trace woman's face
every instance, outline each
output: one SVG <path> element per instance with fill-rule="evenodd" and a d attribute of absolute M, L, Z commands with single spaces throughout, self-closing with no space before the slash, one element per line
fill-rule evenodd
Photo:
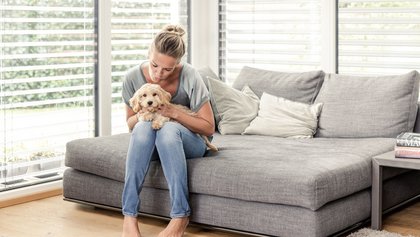
<path fill-rule="evenodd" d="M 168 79 L 174 71 L 178 63 L 176 59 L 170 56 L 166 55 L 156 52 L 152 52 L 149 56 L 149 74 L 152 81 L 157 82 Z"/>

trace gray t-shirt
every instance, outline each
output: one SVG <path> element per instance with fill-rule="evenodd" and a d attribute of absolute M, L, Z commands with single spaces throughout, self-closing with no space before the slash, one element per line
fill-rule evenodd
<path fill-rule="evenodd" d="M 185 106 L 196 112 L 200 109 L 205 102 L 209 101 L 209 93 L 198 71 L 193 68 L 190 64 L 183 63 L 179 78 L 179 84 L 176 92 L 170 101 L 175 104 L 180 104 Z M 134 94 L 143 84 L 147 83 L 146 79 L 141 69 L 141 65 L 137 65 L 129 70 L 128 71 L 125 76 L 125 79 L 123 83 L 122 96 L 124 101 L 126 105 L 130 106 L 129 101 Z"/>

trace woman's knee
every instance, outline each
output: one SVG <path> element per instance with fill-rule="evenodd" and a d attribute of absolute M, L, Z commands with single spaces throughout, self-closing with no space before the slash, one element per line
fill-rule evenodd
<path fill-rule="evenodd" d="M 152 130 L 151 123 L 152 122 L 143 121 L 141 121 L 135 124 L 133 129 L 132 132 L 133 133 L 145 132 L 146 131 Z"/>
<path fill-rule="evenodd" d="M 156 135 L 157 135 L 156 139 L 156 143 L 158 144 L 169 145 L 174 143 L 172 142 L 177 142 L 181 141 L 181 124 L 174 122 L 166 122 L 162 128 L 157 131 Z"/>
<path fill-rule="evenodd" d="M 131 138 L 140 141 L 146 139 L 150 139 L 152 136 L 154 132 L 154 131 L 151 125 L 151 122 L 138 122 L 134 127 L 132 131 Z"/>

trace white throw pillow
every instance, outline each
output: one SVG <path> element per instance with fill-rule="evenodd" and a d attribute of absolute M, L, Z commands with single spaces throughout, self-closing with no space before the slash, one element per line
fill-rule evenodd
<path fill-rule="evenodd" d="M 312 104 L 314 105 L 291 101 L 284 98 L 271 95 L 264 92 L 260 100 L 258 115 L 245 130 L 243 134 L 248 134 L 265 135 L 289 138 L 312 138 L 316 132 L 318 121 L 318 117 L 322 108 L 322 103 Z"/>
<path fill-rule="evenodd" d="M 241 134 L 250 123 L 257 115 L 258 109 L 259 99 L 249 87 L 245 86 L 242 91 L 237 90 L 229 86 L 225 83 L 221 81 L 209 78 L 208 83 L 212 107 L 219 132 L 224 135 L 227 134 Z"/>

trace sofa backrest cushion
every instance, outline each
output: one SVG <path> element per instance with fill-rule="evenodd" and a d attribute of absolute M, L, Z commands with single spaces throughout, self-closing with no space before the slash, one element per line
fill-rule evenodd
<path fill-rule="evenodd" d="M 418 133 L 420 133 L 420 103 L 418 100 L 417 104 L 418 108 L 417 111 L 417 115 L 414 127 L 413 132 Z"/>
<path fill-rule="evenodd" d="M 396 137 L 399 133 L 413 130 L 414 125 L 417 113 L 417 104 L 419 89 L 419 73 L 416 71 L 412 71 L 406 74 L 391 76 L 369 77 L 360 77 L 343 75 L 331 74 L 326 75 L 321 89 L 314 103 L 323 103 L 323 108 L 319 120 L 317 137 L 356 138 L 379 137 Z"/>
<path fill-rule="evenodd" d="M 208 84 L 207 82 L 209 78 L 216 79 L 221 81 L 221 80 L 216 74 L 210 67 L 207 66 L 205 67 L 200 68 L 196 71 L 198 71 L 204 82 L 208 89 Z"/>
<path fill-rule="evenodd" d="M 291 73 L 272 71 L 253 68 L 245 66 L 241 70 L 234 82 L 232 87 L 238 90 L 242 90 L 245 85 L 248 85 L 260 99 L 264 91 L 265 92 L 275 96 L 282 97 L 289 100 L 310 104 L 313 102 L 322 84 L 324 76 L 324 71 L 313 71 L 298 73 Z"/>

